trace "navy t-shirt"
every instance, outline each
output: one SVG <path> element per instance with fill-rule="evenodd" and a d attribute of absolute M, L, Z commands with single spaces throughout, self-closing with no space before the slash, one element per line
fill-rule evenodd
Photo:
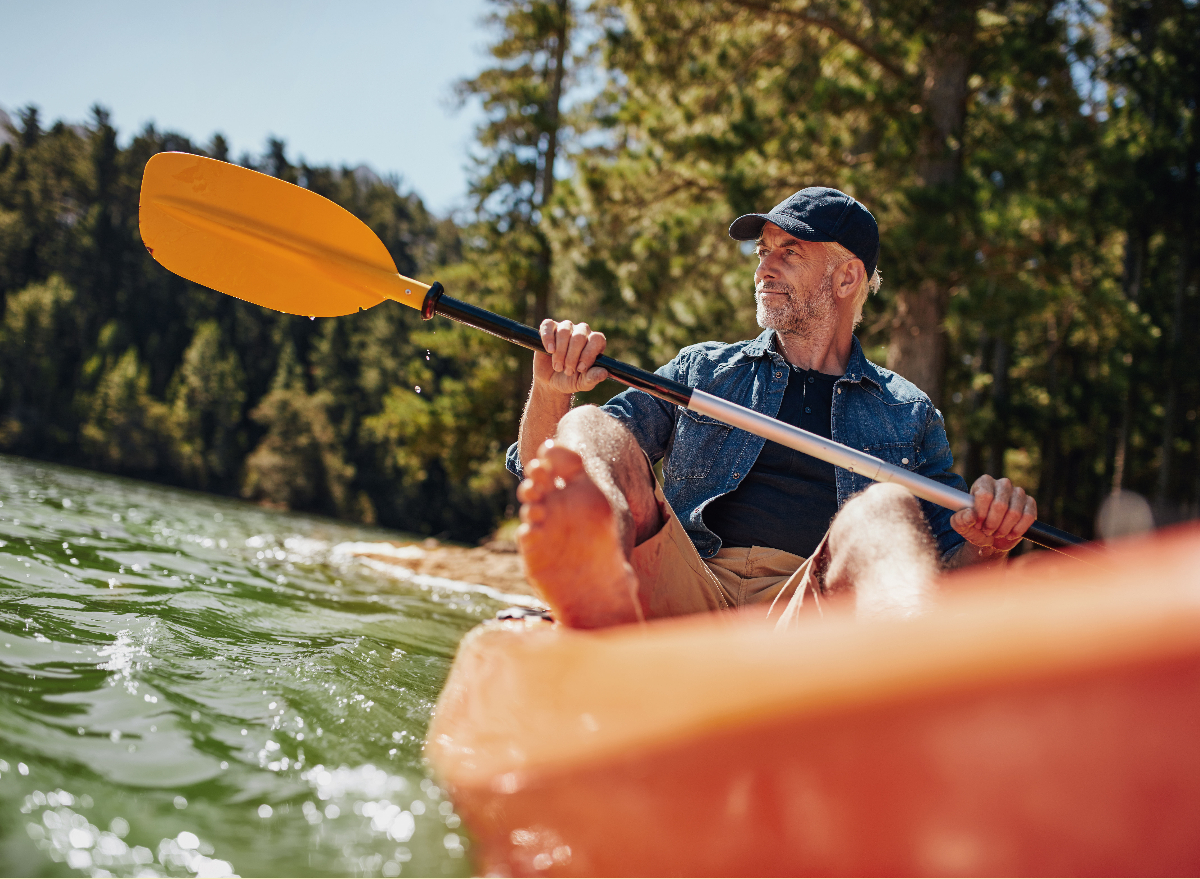
<path fill-rule="evenodd" d="M 704 523 L 729 547 L 766 546 L 809 558 L 814 552 L 838 509 L 834 467 L 815 458 L 767 440 L 750 472 L 734 491 L 715 500 L 703 510 Z M 792 367 L 778 419 L 831 439 L 832 400 L 835 382 L 841 377 Z"/>

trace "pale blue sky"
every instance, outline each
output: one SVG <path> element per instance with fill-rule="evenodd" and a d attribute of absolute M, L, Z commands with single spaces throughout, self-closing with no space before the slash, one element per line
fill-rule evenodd
<path fill-rule="evenodd" d="M 286 140 L 292 161 L 302 156 L 312 164 L 367 164 L 380 173 L 396 173 L 438 213 L 465 204 L 467 155 L 473 129 L 482 116 L 476 105 L 453 109 L 452 82 L 480 71 L 486 62 L 485 0 L 344 0 L 335 3 L 306 0 L 196 0 L 190 3 L 165 0 L 0 0 L 4 37 L 0 60 L 0 107 L 10 112 L 35 103 L 46 120 L 85 121 L 97 101 L 109 108 L 123 145 L 149 121 L 205 144 L 218 131 L 230 141 L 232 154 L 261 153 L 270 134 Z"/>

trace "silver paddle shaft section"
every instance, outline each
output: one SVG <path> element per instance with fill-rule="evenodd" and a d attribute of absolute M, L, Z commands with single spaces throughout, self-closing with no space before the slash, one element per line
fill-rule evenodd
<path fill-rule="evenodd" d="M 900 467 L 890 464 L 870 455 L 699 390 L 693 390 L 688 408 L 834 465 L 878 482 L 891 482 L 902 486 L 918 497 L 953 511 L 973 506 L 972 496 Z"/>

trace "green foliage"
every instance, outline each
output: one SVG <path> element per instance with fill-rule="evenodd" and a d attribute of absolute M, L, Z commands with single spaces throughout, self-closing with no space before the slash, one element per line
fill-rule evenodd
<path fill-rule="evenodd" d="M 724 233 L 733 216 L 764 209 L 803 185 L 828 184 L 856 194 L 881 222 L 883 293 L 869 302 L 861 333 L 866 348 L 929 390 L 945 409 L 960 468 L 970 477 L 1015 467 L 1037 492 L 1047 519 L 1084 532 L 1118 475 L 1116 438 L 1123 418 L 1132 425 L 1124 485 L 1157 496 L 1161 520 L 1200 508 L 1200 467 L 1194 439 L 1164 435 L 1172 412 L 1194 419 L 1200 396 L 1194 368 L 1166 357 L 1172 384 L 1161 381 L 1169 339 L 1194 339 L 1195 260 L 1177 257 L 1184 212 L 1197 206 L 1195 42 L 1200 35 L 1194 3 L 1096 4 L 997 2 L 959 6 L 914 2 L 874 3 L 767 0 L 666 4 L 649 0 L 624 0 L 609 5 L 604 50 L 610 86 L 589 106 L 594 146 L 574 156 L 578 171 L 559 201 L 570 221 L 555 225 L 557 302 L 607 331 L 616 352 L 651 367 L 693 340 L 746 338 L 754 333 L 750 261 Z M 1136 233 L 1161 245 L 1163 260 L 1146 266 L 1163 265 L 1151 302 L 1130 302 L 1126 242 Z M 1184 481 L 1163 483 L 1170 448 L 1187 452 Z M 1141 90 L 1157 95 L 1157 112 L 1119 82 L 1134 75 Z M 1135 232 L 1149 211 L 1162 235 Z M 1129 363 L 1144 364 L 1144 381 L 1130 385 Z M 1105 77 L 1114 90 L 1102 99 Z"/>
<path fill-rule="evenodd" d="M 0 325 L 0 393 L 10 404 L 0 424 L 0 443 L 9 446 L 25 443 L 50 442 L 60 444 L 65 440 L 56 429 L 59 419 L 70 414 L 58 409 L 66 409 L 70 401 L 55 396 L 70 378 L 70 360 L 63 357 L 63 342 L 71 339 L 77 333 L 74 318 L 75 293 L 59 275 L 53 275 L 44 283 L 35 283 L 7 297 L 3 321 Z"/>
<path fill-rule="evenodd" d="M 199 324 L 167 392 L 177 466 L 182 477 L 188 484 L 203 489 L 226 484 L 237 472 L 244 450 L 245 439 L 242 427 L 246 398 L 246 378 L 236 352 L 230 349 L 216 321 L 208 320 Z"/>
<path fill-rule="evenodd" d="M 82 398 L 83 419 L 79 429 L 80 447 L 86 462 L 94 468 L 137 475 L 154 474 L 163 461 L 169 447 L 169 414 L 166 406 L 150 394 L 149 369 L 139 361 L 136 350 L 130 347 L 101 376 L 94 392 Z"/>
<path fill-rule="evenodd" d="M 435 389 L 440 375 L 466 373 L 453 352 L 430 365 L 418 355 L 413 335 L 421 320 L 407 309 L 382 306 L 353 319 L 312 321 L 278 314 L 191 285 L 156 265 L 139 242 L 137 208 L 142 168 L 159 150 L 205 151 L 181 137 L 147 128 L 122 149 L 104 111 L 98 108 L 87 127 L 57 123 L 47 132 L 33 108 L 21 112 L 0 157 L 0 449 L 247 497 L 275 505 L 469 539 L 483 536 L 511 498 L 511 481 L 479 480 L 457 451 L 451 477 L 439 461 L 453 445 L 428 442 L 421 449 L 431 460 L 416 470 L 393 467 L 394 450 L 363 429 L 364 420 L 380 416 L 390 391 L 423 382 Z M 403 273 L 417 276 L 455 258 L 461 248 L 456 226 L 430 216 L 416 196 L 402 193 L 397 179 L 382 179 L 369 170 L 292 165 L 281 141 L 273 140 L 255 168 L 308 187 L 344 206 L 372 226 Z M 469 408 L 442 416 L 447 430 L 469 437 L 478 433 Z M 227 148 L 219 134 L 206 151 L 227 160 Z M 494 472 L 494 466 L 482 461 L 476 469 Z"/>

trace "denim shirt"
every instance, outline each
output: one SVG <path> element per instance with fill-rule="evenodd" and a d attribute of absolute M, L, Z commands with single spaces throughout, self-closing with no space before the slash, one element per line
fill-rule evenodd
<path fill-rule="evenodd" d="M 624 423 L 653 462 L 665 458 L 663 493 L 703 558 L 710 558 L 719 551 L 722 540 L 703 523 L 703 509 L 713 500 L 736 489 L 755 462 L 766 441 L 760 437 L 630 388 L 611 399 L 601 409 Z M 902 377 L 867 360 L 856 337 L 845 373 L 834 385 L 831 439 L 965 492 L 965 480 L 951 470 L 953 460 L 942 417 L 928 396 Z M 734 343 L 706 342 L 685 348 L 655 373 L 776 418 L 791 369 L 772 343 L 774 330 L 766 330 L 754 340 Z M 944 558 L 964 541 L 949 525 L 952 512 L 922 499 L 920 505 L 936 539 L 939 554 Z M 835 467 L 838 507 L 872 482 L 864 476 Z M 506 466 L 520 479 L 523 475 L 516 443 L 508 451 Z"/>

